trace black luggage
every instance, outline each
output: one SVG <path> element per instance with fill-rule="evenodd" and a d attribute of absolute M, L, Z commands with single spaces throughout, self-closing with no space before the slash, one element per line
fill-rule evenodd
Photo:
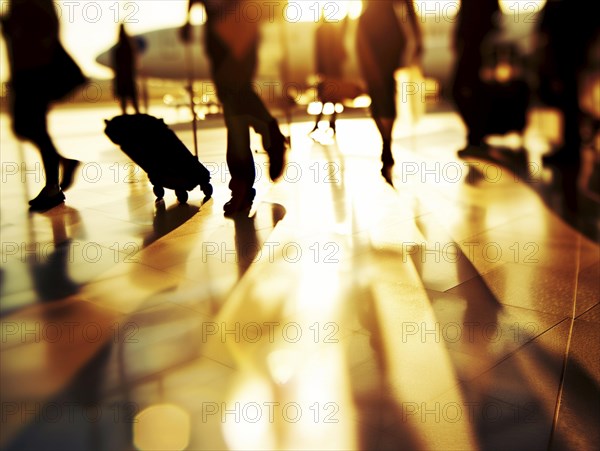
<path fill-rule="evenodd" d="M 522 134 L 527 124 L 527 113 L 529 105 L 530 89 L 527 83 L 523 80 L 516 79 L 505 82 L 489 82 L 484 84 L 484 92 L 482 97 L 489 103 L 489 113 L 486 119 L 484 127 L 486 134 L 491 134 L 502 135 L 511 132 L 517 132 Z"/>
<path fill-rule="evenodd" d="M 145 114 L 134 115 L 122 115 L 106 121 L 105 133 L 112 142 L 120 146 L 123 152 L 127 155 L 147 173 L 157 199 L 162 199 L 164 195 L 164 188 L 175 190 L 177 198 L 181 203 L 186 203 L 189 192 L 199 185 L 206 198 L 210 198 L 214 190 L 210 182 L 210 172 L 190 152 L 180 139 L 176 135 L 161 119 Z"/>
<path fill-rule="evenodd" d="M 525 67 L 519 50 L 514 43 L 495 43 L 483 47 L 488 49 L 483 58 L 484 64 L 482 72 L 482 89 L 479 101 L 487 104 L 487 113 L 483 125 L 485 134 L 505 134 L 511 132 L 523 133 L 527 123 L 527 114 L 530 102 L 531 90 L 526 78 Z"/>

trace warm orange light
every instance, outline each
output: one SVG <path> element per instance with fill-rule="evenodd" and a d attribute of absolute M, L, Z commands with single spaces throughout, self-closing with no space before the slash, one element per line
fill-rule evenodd
<path fill-rule="evenodd" d="M 508 63 L 501 63 L 496 66 L 495 71 L 495 77 L 498 82 L 503 83 L 507 82 L 511 79 L 513 74 L 513 70 L 512 66 Z"/>
<path fill-rule="evenodd" d="M 188 447 L 190 435 L 190 418 L 188 413 L 178 406 L 171 404 L 160 404 L 151 406 L 143 410 L 136 415 L 133 430 L 133 441 L 137 449 L 142 450 L 182 450 Z"/>
<path fill-rule="evenodd" d="M 454 20 L 460 9 L 461 4 L 461 0 L 438 0 L 434 2 L 430 0 L 413 0 L 413 2 L 417 15 L 424 21 L 428 19 L 436 21 L 436 24 L 440 19 L 450 22 Z"/>
<path fill-rule="evenodd" d="M 524 2 L 520 0 L 499 0 L 499 7 L 503 14 L 508 15 L 513 15 L 517 16 L 523 14 L 535 14 L 541 12 L 548 0 L 535 0 Z"/>
<path fill-rule="evenodd" d="M 356 19 L 361 15 L 363 8 L 363 2 L 359 0 L 344 0 L 332 1 L 324 0 L 312 2 L 294 2 L 294 9 L 300 8 L 302 15 L 299 21 L 304 22 L 317 22 L 323 18 L 329 21 L 338 21 L 347 17 L 350 19 Z"/>

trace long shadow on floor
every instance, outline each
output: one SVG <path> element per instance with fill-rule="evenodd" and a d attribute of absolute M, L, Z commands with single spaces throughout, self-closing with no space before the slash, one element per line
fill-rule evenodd
<path fill-rule="evenodd" d="M 500 148 L 494 148 L 486 160 L 509 170 L 515 175 L 515 179 L 528 185 L 532 190 L 538 194 L 545 204 L 568 224 L 593 241 L 598 241 L 600 237 L 600 230 L 598 226 L 600 218 L 600 206 L 594 198 L 584 195 L 578 186 L 581 182 L 583 174 L 588 174 L 584 177 L 590 179 L 586 184 L 592 184 L 600 175 L 600 168 L 598 164 L 585 159 L 580 167 L 567 165 L 560 167 L 545 168 L 538 162 L 530 161 L 525 151 L 517 152 Z M 550 173 L 548 178 L 544 173 Z"/>

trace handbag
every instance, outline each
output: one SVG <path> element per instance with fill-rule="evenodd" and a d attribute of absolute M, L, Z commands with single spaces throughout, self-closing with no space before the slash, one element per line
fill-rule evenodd
<path fill-rule="evenodd" d="M 46 85 L 46 93 L 49 100 L 54 101 L 61 100 L 78 88 L 87 82 L 87 79 L 83 74 L 80 68 L 70 55 L 66 51 L 59 41 L 51 61 L 44 71 L 44 81 Z"/>

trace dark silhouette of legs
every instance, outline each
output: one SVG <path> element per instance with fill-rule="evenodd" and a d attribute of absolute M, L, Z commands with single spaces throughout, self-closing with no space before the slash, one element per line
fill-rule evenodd
<path fill-rule="evenodd" d="M 207 47 L 211 62 L 212 75 L 219 99 L 222 105 L 227 129 L 227 152 L 226 159 L 231 175 L 230 188 L 232 192 L 232 199 L 224 205 L 225 215 L 230 216 L 250 210 L 255 194 L 253 187 L 255 176 L 254 162 L 250 145 L 249 127 L 253 127 L 262 138 L 263 145 L 270 159 L 269 177 L 274 181 L 280 177 L 283 171 L 285 149 L 287 142 L 277 123 L 253 89 L 251 84 L 257 61 L 257 43 L 254 44 L 251 50 L 243 59 L 236 59 L 224 43 L 214 33 L 207 33 Z"/>

